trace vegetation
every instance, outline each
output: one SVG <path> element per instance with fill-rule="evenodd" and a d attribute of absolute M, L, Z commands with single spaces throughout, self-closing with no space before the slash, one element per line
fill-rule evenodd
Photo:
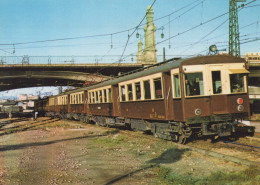
<path fill-rule="evenodd" d="M 219 172 L 214 173 L 207 177 L 202 177 L 200 178 L 194 177 L 190 175 L 179 175 L 175 173 L 174 172 L 171 168 L 160 165 L 153 168 L 155 173 L 158 177 L 162 184 L 181 185 L 221 185 L 225 184 L 232 185 L 242 185 L 240 184 L 249 185 L 260 185 L 260 168 L 256 167 L 257 166 L 252 166 L 245 170 L 231 173 Z"/>

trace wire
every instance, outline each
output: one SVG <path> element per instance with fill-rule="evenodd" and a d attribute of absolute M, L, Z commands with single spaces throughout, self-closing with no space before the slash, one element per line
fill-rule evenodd
<path fill-rule="evenodd" d="M 134 27 L 132 28 L 116 32 L 110 33 L 101 34 L 93 35 L 82 36 L 74 37 L 62 38 L 52 39 L 44 40 L 34 41 L 26 42 L 8 43 L 0 43 L 0 45 L 17 45 L 32 44 L 37 43 L 52 42 L 68 40 L 82 39 L 87 38 L 101 37 L 114 35 L 119 34 L 126 32 L 128 32 L 132 30 L 135 30 L 136 32 L 136 27 Z M 197 0 L 193 2 L 173 12 L 169 13 L 169 14 L 155 20 L 156 21 L 164 18 L 175 13 L 176 13 L 181 10 L 193 4 L 200 0 Z M 140 24 L 139 26 L 141 26 Z"/>
<path fill-rule="evenodd" d="M 185 52 L 189 50 L 193 47 L 199 43 L 207 37 L 218 29 L 226 23 L 229 19 L 227 19 L 219 25 L 207 34 L 198 41 L 193 44 L 187 49 L 184 51 L 182 52 Z"/>

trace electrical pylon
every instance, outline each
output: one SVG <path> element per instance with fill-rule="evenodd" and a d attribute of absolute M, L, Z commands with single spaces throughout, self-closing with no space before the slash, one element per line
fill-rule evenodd
<path fill-rule="evenodd" d="M 238 15 L 238 9 L 237 2 L 246 2 L 246 0 L 229 0 L 229 54 L 235 56 L 240 56 L 240 49 L 239 32 Z"/>

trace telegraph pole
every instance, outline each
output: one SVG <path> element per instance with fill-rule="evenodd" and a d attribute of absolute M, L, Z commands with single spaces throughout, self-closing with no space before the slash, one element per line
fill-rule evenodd
<path fill-rule="evenodd" d="M 238 15 L 238 9 L 237 2 L 246 2 L 246 0 L 229 0 L 229 54 L 235 56 L 240 56 L 240 49 L 239 32 Z M 243 7 L 243 4 L 242 5 Z"/>

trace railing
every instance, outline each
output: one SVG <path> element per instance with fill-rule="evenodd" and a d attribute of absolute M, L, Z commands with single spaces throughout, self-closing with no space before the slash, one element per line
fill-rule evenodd
<path fill-rule="evenodd" d="M 57 64 L 92 64 L 109 63 L 107 64 L 116 63 L 114 64 L 121 63 L 136 63 L 137 61 L 136 56 L 131 56 L 126 59 L 119 61 L 120 56 L 119 55 L 101 56 L 31 56 L 26 55 L 22 56 L 0 56 L 0 65 L 15 65 L 22 64 L 26 65 L 31 64 L 44 64 L 48 65 Z M 158 62 L 161 62 L 163 58 L 162 56 L 158 56 Z"/>

